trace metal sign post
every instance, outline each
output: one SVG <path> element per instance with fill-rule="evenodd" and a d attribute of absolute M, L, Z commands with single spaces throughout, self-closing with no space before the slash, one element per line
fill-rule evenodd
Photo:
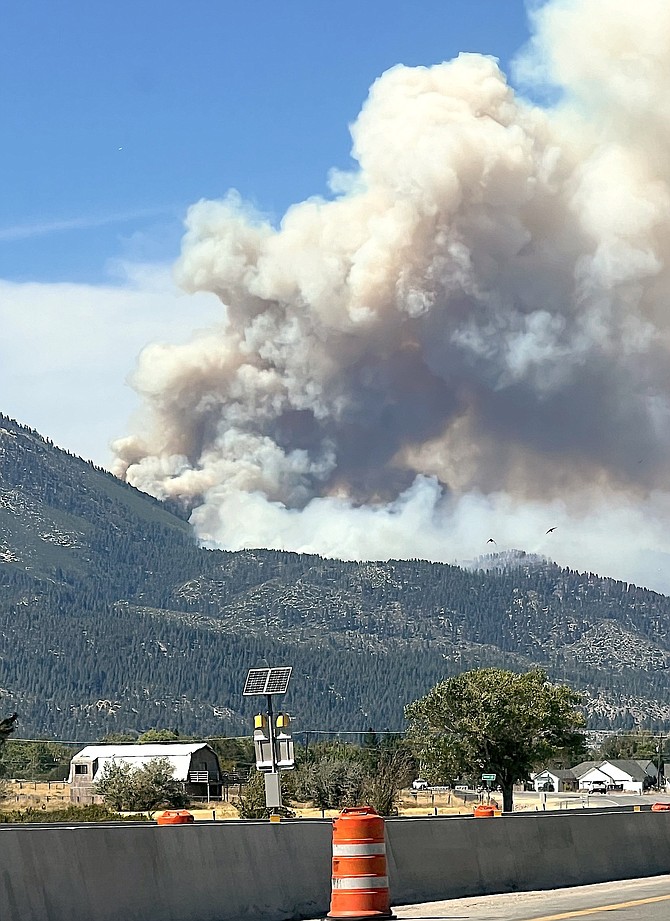
<path fill-rule="evenodd" d="M 290 731 L 288 717 L 284 714 L 278 715 L 276 728 L 273 704 L 273 696 L 286 693 L 293 667 L 252 669 L 248 672 L 242 696 L 265 696 L 267 703 L 267 717 L 260 714 L 254 718 L 254 743 L 257 769 L 264 773 L 266 807 L 275 809 L 282 807 L 280 776 L 280 771 L 293 769 L 294 765 L 293 744 Z"/>
<path fill-rule="evenodd" d="M 491 803 L 490 802 L 491 786 L 490 787 L 491 782 L 495 781 L 497 776 L 496 773 L 483 773 L 481 776 L 483 781 L 486 782 L 487 788 L 487 802 Z"/>

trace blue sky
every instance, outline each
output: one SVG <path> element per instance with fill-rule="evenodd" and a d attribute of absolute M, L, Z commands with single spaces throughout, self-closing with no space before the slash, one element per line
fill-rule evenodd
<path fill-rule="evenodd" d="M 429 65 L 471 50 L 498 56 L 504 68 L 528 36 L 523 0 L 425 0 L 419 4 L 394 0 L 345 1 L 336 3 L 199 0 L 191 4 L 169 0 L 68 0 L 54 5 L 28 0 L 3 4 L 0 14 L 0 119 L 3 125 L 0 164 L 0 411 L 38 429 L 69 450 L 107 466 L 111 461 L 110 441 L 125 433 L 139 400 L 127 381 L 142 348 L 153 340 L 184 341 L 193 329 L 220 320 L 221 306 L 212 296 L 181 297 L 172 284 L 170 267 L 178 256 L 186 208 L 201 198 L 221 198 L 232 188 L 277 223 L 290 204 L 328 192 L 328 171 L 351 166 L 349 124 L 355 119 L 375 78 L 396 64 Z"/>
<path fill-rule="evenodd" d="M 510 59 L 527 38 L 527 21 L 522 0 L 371 0 L 325 4 L 295 0 L 285 2 L 201 0 L 191 4 L 166 0 L 41 3 L 5 3 L 0 14 L 0 113 L 4 138 L 0 158 L 0 278 L 18 282 L 115 283 L 113 261 L 170 261 L 178 255 L 182 217 L 188 205 L 201 198 L 218 198 L 232 188 L 277 220 L 291 203 L 327 191 L 328 170 L 350 165 L 348 124 L 355 118 L 374 79 L 394 64 L 429 65 L 470 50 L 497 56 L 507 72 Z"/>

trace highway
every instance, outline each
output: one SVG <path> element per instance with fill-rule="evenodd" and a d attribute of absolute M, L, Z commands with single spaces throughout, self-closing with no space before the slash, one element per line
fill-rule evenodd
<path fill-rule="evenodd" d="M 670 803 L 670 794 L 665 792 L 648 792 L 642 795 L 625 793 L 607 794 L 564 793 L 547 793 L 546 810 L 585 808 L 598 809 L 620 806 L 648 806 L 656 802 Z M 533 792 L 514 792 L 514 808 L 519 811 L 526 811 L 536 809 L 542 809 L 541 802 L 541 794 Z"/>
<path fill-rule="evenodd" d="M 573 809 L 598 809 L 627 806 L 648 806 L 656 802 L 670 803 L 670 792 L 648 791 L 641 795 L 621 792 L 607 794 L 579 792 L 541 793 L 530 791 L 514 791 L 514 811 L 533 811 Z M 448 804 L 457 806 L 462 802 L 467 809 L 473 807 L 482 800 L 482 794 L 472 790 L 455 792 L 442 788 L 429 788 L 414 794 L 418 806 L 425 806 L 429 810 L 434 806 L 443 811 L 449 793 L 454 801 Z M 499 803 L 501 799 L 500 793 L 492 790 L 491 799 Z"/>
<path fill-rule="evenodd" d="M 670 916 L 670 875 L 656 877 L 612 882 L 588 886 L 537 892 L 504 894 L 426 903 L 420 905 L 392 907 L 398 919 L 412 919 L 416 921 L 431 921 L 441 919 L 452 921 L 574 921 L 647 921 L 666 921 Z"/>

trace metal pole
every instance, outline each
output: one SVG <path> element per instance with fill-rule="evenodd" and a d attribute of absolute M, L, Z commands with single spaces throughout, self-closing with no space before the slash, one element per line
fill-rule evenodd
<path fill-rule="evenodd" d="M 270 742 L 272 768 L 271 773 L 278 775 L 279 799 L 281 804 L 281 782 L 280 773 L 277 767 L 276 754 L 276 748 L 275 731 L 273 707 L 271 695 L 266 695 L 267 703 L 268 726 Z"/>
<path fill-rule="evenodd" d="M 271 748 L 272 774 L 277 772 L 276 762 L 275 739 L 275 734 L 274 719 L 272 701 L 272 696 L 267 694 L 267 705 L 268 725 Z"/>

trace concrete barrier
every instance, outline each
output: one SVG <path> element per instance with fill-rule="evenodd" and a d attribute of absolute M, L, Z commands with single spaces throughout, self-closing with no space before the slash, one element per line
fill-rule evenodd
<path fill-rule="evenodd" d="M 233 822 L 170 826 L 143 824 L 128 826 L 0 826 L 0 920 L 5 921 L 239 921 L 246 918 L 265 921 L 320 915 L 330 896 L 331 823 L 280 823 Z"/>
<path fill-rule="evenodd" d="M 0 825 L 0 920 L 5 921 L 270 921 L 316 917 L 328 911 L 330 893 L 331 822 L 300 820 L 293 822 L 228 822 L 173 826 L 142 824 L 56 826 Z M 462 817 L 399 818 L 386 821 L 388 864 L 392 905 L 499 892 L 553 888 L 670 872 L 670 813 L 577 811 L 504 816 L 485 820 Z"/>
<path fill-rule="evenodd" d="M 648 812 L 615 812 L 597 813 L 580 811 L 507 816 L 484 820 L 465 818 L 400 819 L 387 821 L 388 854 L 392 904 L 400 904 L 460 897 L 470 895 L 564 887 L 612 880 L 649 876 L 670 872 L 670 813 L 665 822 L 657 821 L 661 816 Z"/>

